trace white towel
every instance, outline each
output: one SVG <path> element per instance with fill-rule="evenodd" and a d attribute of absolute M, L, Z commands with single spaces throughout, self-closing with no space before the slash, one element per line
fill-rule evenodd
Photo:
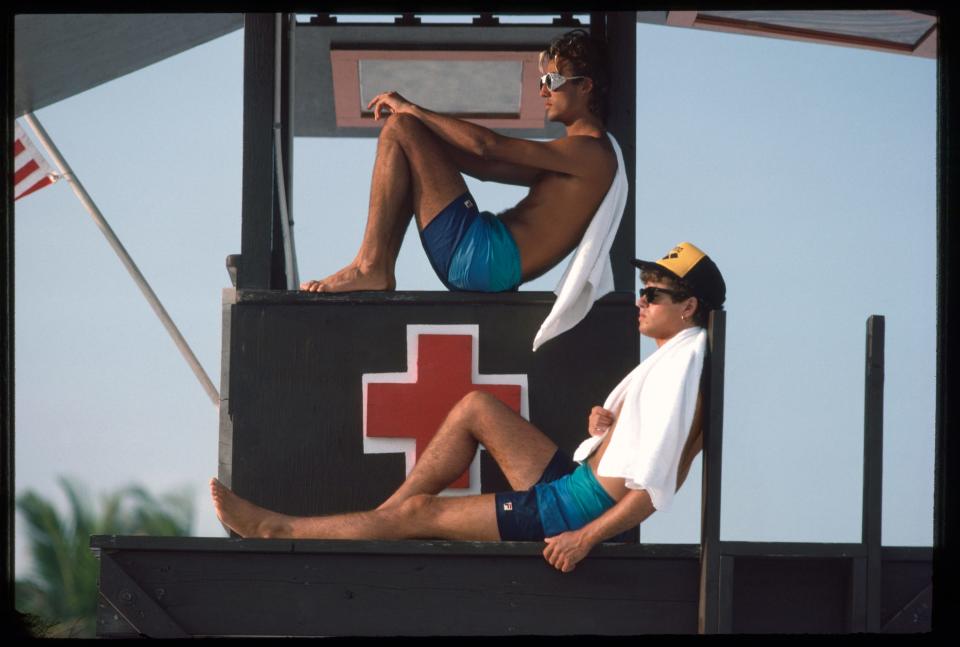
<path fill-rule="evenodd" d="M 616 154 L 618 167 L 614 180 L 589 225 L 574 255 L 555 290 L 557 298 L 553 307 L 536 334 L 533 344 L 534 352 L 546 341 L 572 328 L 586 316 L 595 301 L 614 289 L 614 279 L 609 255 L 626 203 L 629 187 L 620 147 L 612 135 L 607 133 Z"/>
<path fill-rule="evenodd" d="M 647 490 L 656 511 L 668 510 L 676 490 L 679 461 L 693 422 L 706 346 L 706 330 L 693 326 L 678 333 L 629 373 L 608 396 L 603 407 L 617 413 L 614 435 L 596 469 L 599 476 L 624 478 L 627 488 Z M 585 439 L 577 449 L 573 458 L 580 463 L 586 460 L 604 439 L 605 434 Z"/>

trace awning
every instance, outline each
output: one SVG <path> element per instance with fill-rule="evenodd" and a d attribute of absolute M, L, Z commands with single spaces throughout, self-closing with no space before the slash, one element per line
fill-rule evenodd
<path fill-rule="evenodd" d="M 19 116 L 28 111 L 34 111 L 167 58 L 243 27 L 243 13 L 225 14 L 25 14 L 15 16 L 15 94 L 14 115 Z"/>

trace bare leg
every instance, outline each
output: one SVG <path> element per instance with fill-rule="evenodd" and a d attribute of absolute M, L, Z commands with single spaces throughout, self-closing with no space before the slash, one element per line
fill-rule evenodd
<path fill-rule="evenodd" d="M 499 540 L 493 495 L 458 497 L 433 497 L 466 470 L 480 442 L 491 452 L 514 489 L 528 489 L 539 477 L 557 448 L 549 438 L 494 397 L 481 392 L 474 392 L 464 397 L 452 410 L 408 477 L 396 492 L 376 510 L 323 517 L 295 517 L 266 510 L 236 495 L 217 480 L 211 479 L 211 492 L 218 517 L 235 532 L 244 537 L 265 537 L 365 539 L 396 539 L 426 537 L 472 540 Z"/>
<path fill-rule="evenodd" d="M 474 457 L 478 444 L 482 444 L 498 464 L 514 490 L 529 489 L 538 479 L 557 449 L 557 445 L 535 427 L 493 396 L 476 390 L 464 397 L 451 411 L 401 486 L 378 509 L 391 508 L 418 494 L 438 494 L 465 471 Z"/>
<path fill-rule="evenodd" d="M 211 492 L 217 514 L 222 522 L 242 537 L 392 540 L 398 539 L 431 538 L 489 541 L 499 540 L 494 495 L 448 498 L 423 495 L 413 497 L 401 504 L 389 509 L 315 517 L 298 517 L 280 514 L 257 506 L 238 496 L 216 479 L 211 479 Z"/>
<path fill-rule="evenodd" d="M 450 158 L 441 140 L 416 118 L 401 114 L 388 117 L 380 135 L 373 174 L 367 223 L 362 242 L 354 260 L 343 269 L 323 279 L 304 282 L 300 288 L 309 291 L 334 292 L 365 290 L 394 290 L 396 283 L 394 273 L 396 259 L 407 227 L 412 216 L 416 215 L 421 230 L 449 203 L 468 189 L 459 171 Z"/>

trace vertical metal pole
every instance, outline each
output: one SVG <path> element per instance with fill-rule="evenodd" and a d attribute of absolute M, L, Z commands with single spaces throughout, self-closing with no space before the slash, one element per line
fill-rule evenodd
<path fill-rule="evenodd" d="M 865 545 L 867 557 L 866 568 L 866 632 L 880 632 L 881 591 L 882 489 L 883 445 L 884 348 L 885 339 L 885 321 L 883 316 L 873 315 L 867 318 L 865 373 L 864 452 L 864 468 L 862 530 L 862 541 Z"/>
<path fill-rule="evenodd" d="M 96 205 L 35 116 L 31 113 L 26 113 L 23 118 L 31 127 L 45 150 L 56 166 L 58 171 L 67 181 L 125 267 L 174 342 L 183 357 L 215 406 L 219 407 L 219 394 L 175 324 L 142 274 Z"/>
<path fill-rule="evenodd" d="M 705 366 L 703 397 L 704 419 L 702 460 L 701 553 L 700 597 L 698 615 L 698 633 L 717 633 L 731 626 L 733 616 L 732 599 L 721 600 L 721 592 L 732 593 L 732 586 L 722 587 L 721 576 L 720 533 L 722 446 L 726 313 L 722 311 L 711 311 L 708 325 L 708 354 Z M 732 572 L 728 572 L 727 580 L 732 582 Z M 727 566 L 729 571 L 735 562 L 730 561 Z"/>

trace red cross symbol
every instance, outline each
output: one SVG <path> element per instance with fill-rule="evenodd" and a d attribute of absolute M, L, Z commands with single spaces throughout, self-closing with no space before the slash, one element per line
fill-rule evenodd
<path fill-rule="evenodd" d="M 364 452 L 404 452 L 407 458 L 406 471 L 410 471 L 453 406 L 469 392 L 476 390 L 488 392 L 522 415 L 527 414 L 522 402 L 526 389 L 526 375 L 480 375 L 477 368 L 478 326 L 421 326 L 409 325 L 408 330 L 408 371 L 404 373 L 368 374 L 363 375 L 364 397 Z M 480 492 L 478 453 L 469 469 L 452 484 L 451 488 L 466 488 L 472 492 Z M 476 475 L 476 482 L 471 483 L 471 473 Z"/>

